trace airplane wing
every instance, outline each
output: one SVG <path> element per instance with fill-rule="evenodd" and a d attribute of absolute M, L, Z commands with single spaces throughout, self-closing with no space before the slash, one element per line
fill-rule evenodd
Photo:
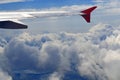
<path fill-rule="evenodd" d="M 20 20 L 32 18 L 45 17 L 59 16 L 63 15 L 61 16 L 68 14 L 64 11 L 40 11 L 36 12 L 0 12 L 0 28 L 9 29 L 25 29 L 29 27 L 20 21 Z"/>
<path fill-rule="evenodd" d="M 28 26 L 18 20 L 21 20 L 31 18 L 46 17 L 53 17 L 64 16 L 77 15 L 81 15 L 89 24 L 90 22 L 90 16 L 91 12 L 98 6 L 94 6 L 94 7 L 89 8 L 80 12 L 75 13 L 77 12 L 60 11 L 39 11 L 35 12 L 37 11 L 29 12 L 0 12 L 0 28 L 9 29 L 26 29 L 27 27 Z"/>

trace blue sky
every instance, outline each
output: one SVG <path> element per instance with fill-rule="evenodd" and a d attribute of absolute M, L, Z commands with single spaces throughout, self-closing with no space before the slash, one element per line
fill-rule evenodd
<path fill-rule="evenodd" d="M 80 5 L 87 4 L 85 5 L 89 4 L 93 4 L 95 3 L 91 0 L 31 0 L 29 1 L 30 0 L 23 2 L 18 2 L 12 3 L 12 1 L 9 3 L 4 4 L 0 4 L 0 9 L 3 10 L 10 10 L 23 9 L 23 8 L 26 9 L 32 9 L 30 8 L 39 9 L 43 8 L 58 7 L 64 6 L 68 5 L 66 6 L 75 5 Z"/>

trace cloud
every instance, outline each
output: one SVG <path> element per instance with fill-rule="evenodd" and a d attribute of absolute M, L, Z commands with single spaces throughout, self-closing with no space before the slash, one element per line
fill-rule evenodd
<path fill-rule="evenodd" d="M 20 80 L 17 78 L 24 79 L 28 79 L 30 80 L 37 79 L 45 80 L 43 79 L 52 80 L 54 79 L 59 80 L 81 80 L 79 79 L 86 80 L 118 80 L 120 75 L 119 76 L 119 72 L 120 62 L 119 64 L 120 58 L 119 60 L 120 54 L 120 40 L 119 42 L 120 36 L 120 32 L 119 34 L 120 27 L 116 27 L 101 23 L 93 27 L 86 33 L 69 33 L 65 32 L 57 33 L 46 33 L 35 35 L 30 34 L 25 32 L 13 38 L 7 42 L 5 41 L 8 41 L 1 38 L 0 43 L 0 44 L 4 44 L 4 46 L 1 46 L 0 63 L 0 67 L 2 71 L 1 75 L 2 77 L 6 76 L 6 78 L 15 80 Z M 34 77 L 30 77 L 31 74 Z"/>
<path fill-rule="evenodd" d="M 1 70 L 0 71 L 0 79 L 3 80 L 12 80 L 12 77 L 10 76 L 6 73 Z"/>
<path fill-rule="evenodd" d="M 95 2 L 100 3 L 105 1 L 103 0 L 93 0 L 93 2 Z"/>
<path fill-rule="evenodd" d="M 56 72 L 52 74 L 51 75 L 49 78 L 49 80 L 61 80 L 60 77 L 59 73 L 58 75 L 57 72 Z"/>
<path fill-rule="evenodd" d="M 115 1 L 111 0 L 106 0 L 108 1 L 100 0 L 93 0 L 96 4 L 97 5 L 101 8 L 98 9 L 102 9 L 99 11 L 102 11 L 104 14 L 105 16 L 105 13 L 109 15 L 111 14 L 114 15 L 112 14 L 116 15 L 119 15 L 120 13 L 120 5 L 119 7 L 120 3 L 119 0 L 113 0 Z"/>
<path fill-rule="evenodd" d="M 12 3 L 17 2 L 24 2 L 29 0 L 0 0 L 0 4 Z"/>

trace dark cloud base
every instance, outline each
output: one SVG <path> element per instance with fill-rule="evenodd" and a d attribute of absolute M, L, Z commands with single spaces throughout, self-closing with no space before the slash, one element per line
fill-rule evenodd
<path fill-rule="evenodd" d="M 118 80 L 120 75 L 118 70 L 119 70 L 120 65 L 119 61 L 120 61 L 120 32 L 120 27 L 113 27 L 109 25 L 101 24 L 99 24 L 95 26 L 87 33 L 68 33 L 64 32 L 60 33 L 47 33 L 35 35 L 32 35 L 28 33 L 22 33 L 17 36 L 10 38 L 12 39 L 7 40 L 1 37 L 0 40 L 0 64 L 1 69 L 0 72 L 0 76 L 1 80 Z M 113 73 L 111 76 L 111 72 Z"/>

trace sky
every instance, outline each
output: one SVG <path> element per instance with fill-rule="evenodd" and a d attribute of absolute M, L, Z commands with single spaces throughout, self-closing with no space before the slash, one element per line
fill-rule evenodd
<path fill-rule="evenodd" d="M 73 5 L 88 4 L 94 4 L 94 2 L 90 0 L 80 0 L 82 1 L 78 0 L 70 0 L 72 1 L 66 0 L 56 0 L 58 1 L 54 0 L 49 0 L 51 1 L 47 0 L 3 0 L 5 1 L 1 1 L 1 6 L 0 4 L 1 8 L 0 9 L 3 10 L 9 10 L 24 9 L 32 9 L 30 8 L 38 9 L 45 8 L 56 7 L 60 7 L 68 5 L 67 6 Z M 2 3 L 6 3 L 7 4 L 2 4 Z"/>
<path fill-rule="evenodd" d="M 92 6 L 97 6 L 97 9 L 93 11 L 91 18 L 91 23 L 86 23 L 84 19 L 80 15 L 55 18 L 39 18 L 24 20 L 21 21 L 28 25 L 28 29 L 22 30 L 16 30 L 0 29 L 0 80 L 120 80 L 120 74 L 119 70 L 120 66 L 120 22 L 119 24 L 120 18 L 120 4 L 119 0 L 62 0 L 0 0 L 0 11 L 30 11 L 53 10 L 58 10 L 75 11 L 79 11 L 88 8 Z"/>
<path fill-rule="evenodd" d="M 36 0 L 4 0 L 0 2 L 0 10 L 3 11 L 20 11 L 18 10 L 26 11 L 37 10 L 35 11 L 48 10 L 46 9 L 50 10 L 54 9 L 59 10 L 65 10 L 63 9 L 70 11 L 72 10 L 75 11 L 77 10 L 78 12 L 84 9 L 88 8 L 92 6 L 98 6 L 98 8 L 93 12 L 92 13 L 91 22 L 90 24 L 86 23 L 82 17 L 78 15 L 74 16 L 60 17 L 56 19 L 54 18 L 44 18 L 30 19 L 22 21 L 24 23 L 28 25 L 30 27 L 25 31 L 33 33 L 50 32 L 61 32 L 63 31 L 79 33 L 77 32 L 86 32 L 93 26 L 99 23 L 110 24 L 115 26 L 119 26 L 119 17 L 120 11 L 119 4 L 120 4 L 119 0 L 111 1 L 113 0 L 106 0 L 108 1 L 100 0 L 56 0 Z M 32 23 L 30 22 L 33 21 Z M 82 27 L 85 26 L 87 27 Z M 33 27 L 34 26 L 36 27 Z"/>

